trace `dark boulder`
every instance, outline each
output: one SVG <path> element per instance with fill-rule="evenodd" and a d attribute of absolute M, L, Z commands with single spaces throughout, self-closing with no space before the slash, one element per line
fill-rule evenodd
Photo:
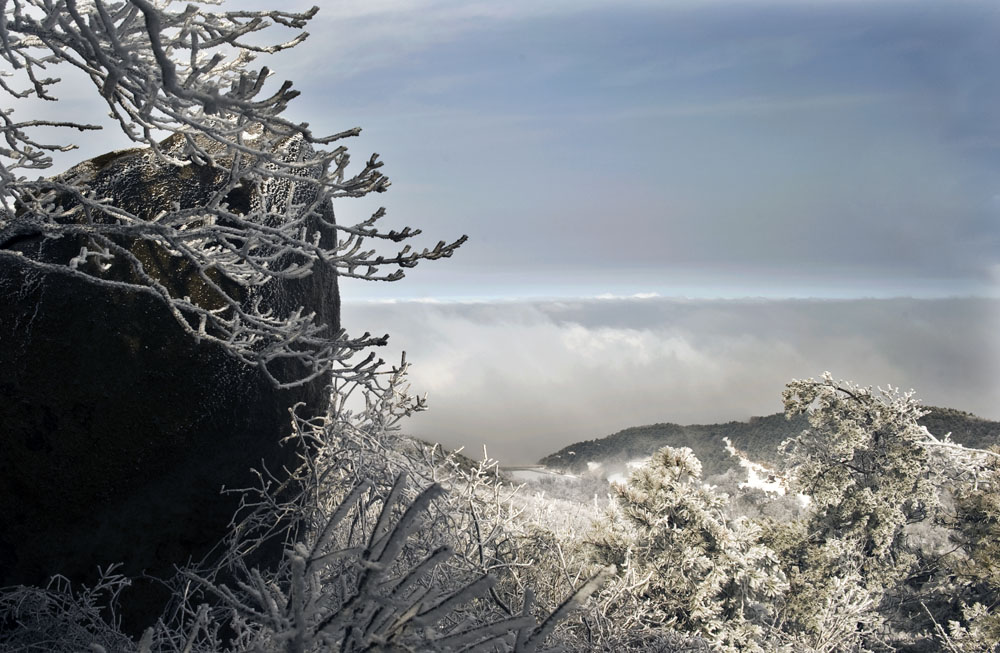
<path fill-rule="evenodd" d="M 43 272 L 9 257 L 0 257 L 0 585 L 43 584 L 56 572 L 82 583 L 95 581 L 98 566 L 122 561 L 124 574 L 169 577 L 175 565 L 204 558 L 226 532 L 239 497 L 219 490 L 256 485 L 250 469 L 264 466 L 276 473 L 297 461 L 294 449 L 278 442 L 290 433 L 289 407 L 303 401 L 313 413 L 326 406 L 327 384 L 322 379 L 292 390 L 276 390 L 259 369 L 243 364 L 212 342 L 198 342 L 187 335 L 162 302 L 150 295 L 102 286 L 66 274 Z M 78 166 L 71 172 L 119 205 L 146 219 L 178 201 L 182 207 L 197 206 L 227 180 L 226 170 L 207 166 L 165 164 L 146 150 L 131 150 L 101 156 Z M 335 270 L 319 268 L 303 279 L 268 283 L 266 301 L 280 315 L 303 305 L 335 333 L 339 327 L 339 300 Z M 178 294 L 196 298 L 205 291 L 178 260 L 149 248 L 139 254 L 158 279 Z M 138 582 L 123 597 L 128 629 L 140 630 L 159 613 L 167 594 L 158 584 Z M 76 244 L 35 238 L 9 245 L 37 260 L 60 260 Z M 239 188 L 231 194 L 230 207 L 244 210 L 260 198 Z M 165 141 L 165 149 L 180 147 L 179 139 Z M 336 237 L 329 228 L 323 237 L 328 245 Z M 326 205 L 323 216 L 332 223 L 332 208 Z"/>

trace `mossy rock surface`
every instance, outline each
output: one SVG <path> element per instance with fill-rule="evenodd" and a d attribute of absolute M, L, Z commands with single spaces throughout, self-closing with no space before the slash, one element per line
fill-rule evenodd
<path fill-rule="evenodd" d="M 305 401 L 307 411 L 318 412 L 326 407 L 326 383 L 322 380 L 294 390 L 275 390 L 259 369 L 243 364 L 212 343 L 190 338 L 163 304 L 151 295 L 105 287 L 65 274 L 42 272 L 20 261 L 0 257 L 0 569 L 0 585 L 43 584 L 55 573 L 83 583 L 95 581 L 98 567 L 121 561 L 124 574 L 169 577 L 175 565 L 206 557 L 226 532 L 239 498 L 219 490 L 257 485 L 251 469 L 264 467 L 276 474 L 296 461 L 296 451 L 278 442 L 290 433 L 289 407 Z M 148 217 L 173 202 L 194 207 L 226 180 L 218 169 L 164 164 L 142 149 L 101 156 L 76 168 L 75 173 L 132 212 Z M 266 285 L 266 301 L 281 316 L 302 305 L 335 333 L 339 328 L 339 300 L 335 270 L 319 268 L 308 278 Z M 140 630 L 157 615 L 167 594 L 155 583 L 137 583 L 123 599 L 127 627 Z M 159 262 L 158 274 L 175 289 L 196 291 L 184 265 L 148 250 L 141 255 Z M 40 260 L 59 260 L 72 248 L 61 242 L 26 241 L 17 245 L 27 255 Z M 327 206 L 324 217 L 332 222 L 332 208 Z"/>

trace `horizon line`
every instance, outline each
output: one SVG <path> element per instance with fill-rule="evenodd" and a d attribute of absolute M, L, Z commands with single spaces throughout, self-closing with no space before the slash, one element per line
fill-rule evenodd
<path fill-rule="evenodd" d="M 418 304 L 441 305 L 527 303 L 579 301 L 607 302 L 624 301 L 664 301 L 687 302 L 735 301 L 803 301 L 826 302 L 851 301 L 892 301 L 896 300 L 929 301 L 956 300 L 1000 300 L 1000 293 L 935 294 L 931 295 L 897 294 L 877 295 L 736 295 L 664 295 L 654 292 L 641 292 L 630 294 L 603 293 L 594 295 L 577 294 L 573 295 L 452 295 L 380 298 L 372 297 L 341 297 L 341 304 L 369 305 Z"/>

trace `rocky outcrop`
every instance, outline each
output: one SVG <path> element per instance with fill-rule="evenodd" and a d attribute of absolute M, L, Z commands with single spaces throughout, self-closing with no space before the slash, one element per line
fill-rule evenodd
<path fill-rule="evenodd" d="M 294 461 L 295 452 L 278 444 L 290 432 L 289 407 L 302 400 L 315 412 L 326 404 L 326 387 L 322 380 L 294 390 L 276 390 L 258 369 L 241 363 L 213 343 L 191 339 L 157 298 L 123 289 L 112 289 L 64 274 L 40 272 L 8 257 L 0 260 L 0 584 L 43 584 L 55 572 L 80 582 L 93 582 L 99 566 L 121 561 L 123 574 L 168 577 L 175 565 L 205 557 L 224 534 L 239 498 L 219 490 L 254 485 L 250 467 L 277 472 Z M 145 150 L 130 150 L 97 157 L 70 172 L 134 214 L 147 218 L 178 201 L 182 207 L 197 206 L 227 179 L 223 169 L 195 165 L 169 166 Z M 279 315 L 304 305 L 335 333 L 339 326 L 339 302 L 335 270 L 319 268 L 303 279 L 268 283 L 266 300 Z M 137 582 L 123 598 L 128 627 L 140 630 L 158 613 L 167 594 L 154 582 Z M 144 264 L 181 296 L 198 297 L 198 282 L 181 263 L 160 251 L 143 251 Z M 35 259 L 62 258 L 71 244 L 28 238 L 13 245 Z M 239 188 L 231 194 L 230 207 L 242 210 L 263 199 Z M 181 147 L 177 139 L 163 143 L 167 151 Z M 332 207 L 326 206 L 324 217 L 332 223 Z M 336 234 L 324 233 L 328 245 Z"/>

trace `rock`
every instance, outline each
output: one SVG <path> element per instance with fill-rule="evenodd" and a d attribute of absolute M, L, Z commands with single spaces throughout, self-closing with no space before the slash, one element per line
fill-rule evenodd
<path fill-rule="evenodd" d="M 293 390 L 275 390 L 259 369 L 242 364 L 217 345 L 189 337 L 161 302 L 146 294 L 108 288 L 64 274 L 44 273 L 7 257 L 0 257 L 0 574 L 0 584 L 43 584 L 55 573 L 77 582 L 94 582 L 99 566 L 122 561 L 121 573 L 168 578 L 176 565 L 204 558 L 223 537 L 239 499 L 219 489 L 255 486 L 250 469 L 263 466 L 280 476 L 282 467 L 296 463 L 294 448 L 278 446 L 290 430 L 289 407 L 302 400 L 313 413 L 324 409 L 328 397 L 324 380 Z M 108 154 L 83 163 L 72 171 L 123 207 L 146 219 L 177 202 L 183 207 L 197 206 L 226 179 L 226 171 L 198 165 L 169 166 L 142 149 Z M 325 267 L 300 280 L 269 283 L 266 300 L 279 315 L 304 305 L 335 333 L 340 326 L 336 271 Z M 167 594 L 156 582 L 138 582 L 122 597 L 127 629 L 139 632 L 159 614 Z M 140 254 L 162 281 L 198 300 L 198 280 L 175 258 L 149 250 Z M 16 243 L 16 248 L 39 260 L 61 260 L 80 244 L 29 238 Z M 281 201 L 238 189 L 231 194 L 230 205 L 245 211 L 252 201 Z M 163 143 L 167 151 L 181 146 L 175 137 Z M 332 207 L 325 206 L 325 219 L 333 221 Z M 324 233 L 325 244 L 333 243 L 335 233 Z"/>

